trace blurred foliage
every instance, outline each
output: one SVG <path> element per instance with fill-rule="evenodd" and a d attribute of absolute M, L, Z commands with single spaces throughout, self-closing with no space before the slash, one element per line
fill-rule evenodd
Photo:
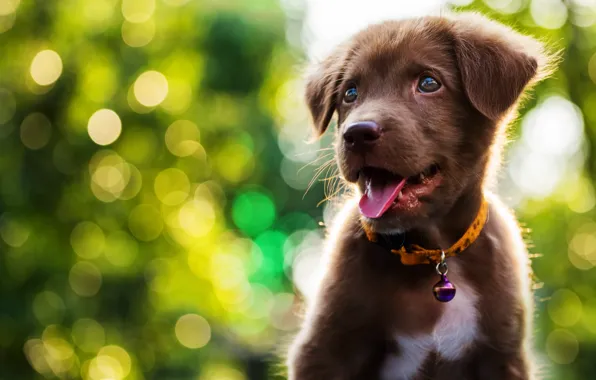
<path fill-rule="evenodd" d="M 0 339 L 0 379 L 262 379 L 275 377 L 277 358 L 271 353 L 298 324 L 293 284 L 306 293 L 323 234 L 318 221 L 328 220 L 327 208 L 316 207 L 324 197 L 322 185 L 305 192 L 315 173 L 337 180 L 324 164 L 318 173 L 312 168 L 329 158 L 328 139 L 309 146 L 304 143 L 307 129 L 298 70 L 304 59 L 299 35 L 286 36 L 301 24 L 304 10 L 294 2 L 269 0 L 234 1 L 230 0 L 0 0 Z M 536 345 L 556 379 L 590 379 L 596 370 L 596 293 L 593 268 L 596 263 L 596 225 L 594 218 L 596 163 L 592 153 L 596 140 L 596 4 L 590 1 L 528 0 L 484 0 L 460 8 L 480 10 L 563 49 L 563 64 L 555 76 L 539 86 L 526 104 L 511 134 L 523 142 L 511 144 L 501 189 L 531 233 L 538 290 Z M 544 130 L 533 128 L 532 120 L 550 121 Z M 520 177 L 555 179 L 545 184 Z"/>
<path fill-rule="evenodd" d="M 290 48 L 285 39 L 286 16 L 276 1 L 94 0 L 27 1 L 0 0 L 0 229 L 0 379 L 68 378 L 101 379 L 236 379 L 269 377 L 269 351 L 278 344 L 276 332 L 295 328 L 292 287 L 284 271 L 283 246 L 289 234 L 300 228 L 315 228 L 316 209 L 304 212 L 304 205 L 315 204 L 322 194 L 314 192 L 302 203 L 303 190 L 288 187 L 278 173 L 282 155 L 275 141 L 279 115 L 276 97 L 279 88 L 294 77 L 293 63 L 300 59 L 300 51 Z"/>

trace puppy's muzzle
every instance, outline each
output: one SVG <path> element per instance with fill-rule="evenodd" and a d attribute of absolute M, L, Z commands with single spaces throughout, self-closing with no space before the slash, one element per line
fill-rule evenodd
<path fill-rule="evenodd" d="M 351 124 L 347 126 L 343 134 L 343 138 L 345 146 L 348 150 L 357 151 L 374 146 L 381 136 L 382 133 L 381 128 L 378 124 L 373 121 L 359 121 Z"/>

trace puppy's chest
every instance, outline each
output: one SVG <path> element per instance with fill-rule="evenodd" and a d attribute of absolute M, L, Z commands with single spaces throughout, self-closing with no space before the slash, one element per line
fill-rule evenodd
<path fill-rule="evenodd" d="M 441 310 L 431 329 L 424 333 L 415 332 L 409 333 L 401 329 L 393 335 L 398 349 L 398 353 L 387 358 L 382 371 L 382 380 L 406 380 L 413 379 L 420 370 L 429 355 L 434 351 L 442 360 L 454 361 L 462 358 L 479 338 L 479 329 L 478 296 L 474 289 L 461 280 L 456 283 L 457 290 L 456 297 L 450 302 L 441 305 Z"/>

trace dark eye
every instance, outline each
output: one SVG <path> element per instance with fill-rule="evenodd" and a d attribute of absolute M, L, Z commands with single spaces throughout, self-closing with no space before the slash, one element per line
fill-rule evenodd
<path fill-rule="evenodd" d="M 344 94 L 344 102 L 348 103 L 352 103 L 353 102 L 357 99 L 358 95 L 358 92 L 355 86 L 348 88 Z"/>
<path fill-rule="evenodd" d="M 436 79 L 430 76 L 426 75 L 423 75 L 419 80 L 417 90 L 423 93 L 431 93 L 436 91 L 440 89 L 441 85 Z"/>

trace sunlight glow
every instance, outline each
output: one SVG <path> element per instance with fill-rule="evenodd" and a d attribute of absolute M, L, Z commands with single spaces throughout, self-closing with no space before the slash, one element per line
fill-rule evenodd
<path fill-rule="evenodd" d="M 376 23 L 391 19 L 400 19 L 434 13 L 440 10 L 445 1 L 440 0 L 397 1 L 375 0 L 362 1 L 354 0 L 329 0 L 325 1 L 315 0 L 307 0 L 307 10 L 304 36 L 309 55 L 312 59 L 319 60 L 329 53 L 331 49 L 348 37 L 372 23 Z M 338 14 L 341 9 L 341 18 Z M 330 15 L 337 15 L 336 17 L 330 17 Z"/>
<path fill-rule="evenodd" d="M 168 93 L 168 83 L 166 77 L 158 71 L 148 71 L 141 74 L 134 83 L 134 93 L 135 97 L 140 104 L 146 107 L 155 107 L 164 101 Z"/>
<path fill-rule="evenodd" d="M 575 172 L 583 159 L 581 155 L 581 145 L 584 127 L 582 114 L 578 107 L 568 100 L 558 96 L 551 96 L 540 103 L 533 109 L 528 112 L 522 121 L 522 138 L 513 145 L 510 152 L 510 158 L 508 168 L 510 176 L 523 195 L 536 198 L 543 198 L 549 196 L 563 179 Z"/>
<path fill-rule="evenodd" d="M 59 78 L 62 73 L 63 67 L 62 61 L 58 53 L 52 50 L 45 50 L 38 52 L 32 61 L 30 68 L 30 72 L 31 76 L 36 83 L 42 86 L 48 86 L 54 83 Z"/>
<path fill-rule="evenodd" d="M 568 14 L 568 9 L 562 0 L 532 0 L 530 10 L 531 15 L 537 25 L 547 29 L 558 29 L 562 27 L 567 20 Z"/>
<path fill-rule="evenodd" d="M 112 143 L 117 140 L 121 133 L 122 129 L 122 123 L 117 113 L 109 109 L 102 109 L 95 112 L 90 118 L 88 122 L 88 133 L 90 137 L 96 144 L 104 146 Z"/>

